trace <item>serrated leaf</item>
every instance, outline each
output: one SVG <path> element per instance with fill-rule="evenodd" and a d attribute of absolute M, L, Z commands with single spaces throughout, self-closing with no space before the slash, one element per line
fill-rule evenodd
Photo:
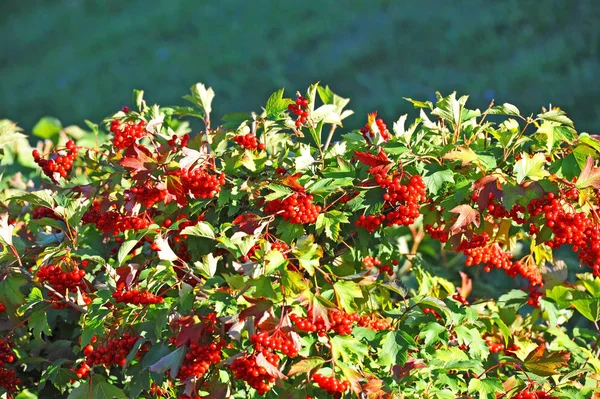
<path fill-rule="evenodd" d="M 195 269 L 198 270 L 203 277 L 208 278 L 212 277 L 215 275 L 217 268 L 219 259 L 221 259 L 221 255 L 216 257 L 211 253 L 202 256 L 202 261 L 194 262 Z"/>
<path fill-rule="evenodd" d="M 585 166 L 582 170 L 580 175 L 577 180 L 576 187 L 581 189 L 589 187 L 593 187 L 600 190 L 600 168 L 594 166 L 594 161 L 591 156 L 587 158 Z"/>
<path fill-rule="evenodd" d="M 345 223 L 349 223 L 347 214 L 337 210 L 333 210 L 326 213 L 321 213 L 318 217 L 316 223 L 316 227 L 319 234 L 324 231 L 327 237 L 335 241 L 338 241 L 341 228 L 339 224 Z"/>
<path fill-rule="evenodd" d="M 471 148 L 462 146 L 464 147 L 459 147 L 455 150 L 448 152 L 441 158 L 451 160 L 458 160 L 462 161 L 460 166 L 465 166 L 470 163 L 474 161 L 478 160 L 478 156 Z"/>
<path fill-rule="evenodd" d="M 211 225 L 207 222 L 201 221 L 195 225 L 186 227 L 179 233 L 182 235 L 187 235 L 215 239 L 215 234 Z"/>
<path fill-rule="evenodd" d="M 559 109 L 554 109 L 549 111 L 542 114 L 536 115 L 541 119 L 547 121 L 555 122 L 572 127 L 574 126 L 572 120 L 567 117 L 565 112 Z"/>
<path fill-rule="evenodd" d="M 265 271 L 265 275 L 269 275 L 281 269 L 285 265 L 287 265 L 288 261 L 279 250 L 273 250 L 266 254 L 265 258 L 266 262 Z"/>
<path fill-rule="evenodd" d="M 212 88 L 206 88 L 204 84 L 198 83 L 190 88 L 191 96 L 184 96 L 185 99 L 191 102 L 199 107 L 204 110 L 206 117 L 210 114 L 212 110 L 211 105 L 215 94 Z"/>
<path fill-rule="evenodd" d="M 265 198 L 266 201 L 271 201 L 280 198 L 286 197 L 292 194 L 292 190 L 284 186 L 278 184 L 272 183 L 266 186 L 268 188 L 273 191 L 273 193 L 266 195 Z"/>
<path fill-rule="evenodd" d="M 444 168 L 436 164 L 430 164 L 425 167 L 426 172 L 423 176 L 423 179 L 426 185 L 427 191 L 429 193 L 435 196 L 446 183 L 453 184 L 454 182 L 454 174 L 452 170 Z"/>
<path fill-rule="evenodd" d="M 505 104 L 495 106 L 488 110 L 486 113 L 491 114 L 503 115 L 516 116 L 520 115 L 520 112 L 518 108 L 512 104 L 508 103 L 503 103 Z"/>
<path fill-rule="evenodd" d="M 458 214 L 457 219 L 451 228 L 451 233 L 455 234 L 461 231 L 463 228 L 469 226 L 472 222 L 478 228 L 480 224 L 480 213 L 468 204 L 464 204 L 456 207 L 449 211 L 450 213 L 454 213 Z"/>
<path fill-rule="evenodd" d="M 523 153 L 521 159 L 516 162 L 513 169 L 516 175 L 517 183 L 521 183 L 527 178 L 536 181 L 549 175 L 548 171 L 544 169 L 546 162 L 546 156 L 542 153 L 537 153 L 531 156 L 527 153 Z"/>
<path fill-rule="evenodd" d="M 570 352 L 566 351 L 552 352 L 545 354 L 545 344 L 541 344 L 527 356 L 523 363 L 524 367 L 529 371 L 540 376 L 549 376 L 561 373 L 557 370 L 562 367 L 566 367 L 570 358 Z"/>
<path fill-rule="evenodd" d="M 473 378 L 469 381 L 468 390 L 469 393 L 479 393 L 478 399 L 496 399 L 496 392 L 500 393 L 504 392 L 504 388 L 500 380 L 493 378 L 485 378 L 481 379 Z"/>
<path fill-rule="evenodd" d="M 331 350 L 332 354 L 335 359 L 342 359 L 344 363 L 353 364 L 357 361 L 360 361 L 369 353 L 366 345 L 350 335 L 340 336 L 341 335 L 336 335 L 330 339 L 331 345 Z"/>
<path fill-rule="evenodd" d="M 289 373 L 288 371 L 288 376 L 291 377 L 298 374 L 306 373 L 310 373 L 314 370 L 319 368 L 321 365 L 325 363 L 324 359 L 317 357 L 308 357 L 294 363 L 291 367 Z"/>
<path fill-rule="evenodd" d="M 14 276 L 9 276 L 9 277 L 0 282 L 0 303 L 7 304 L 11 304 L 15 307 L 22 305 L 25 301 L 25 297 L 21 291 L 21 287 L 27 284 L 27 280 L 23 278 L 18 277 Z"/>
<path fill-rule="evenodd" d="M 333 286 L 336 298 L 339 305 L 342 309 L 348 313 L 352 313 L 356 310 L 356 306 L 354 302 L 354 298 L 363 298 L 363 294 L 362 291 L 358 285 L 352 281 L 339 280 Z"/>
<path fill-rule="evenodd" d="M 29 317 L 28 326 L 32 331 L 33 335 L 37 340 L 42 341 L 42 332 L 47 336 L 52 336 L 52 330 L 48 324 L 47 315 L 46 311 L 39 310 L 31 313 Z"/>
<path fill-rule="evenodd" d="M 150 371 L 160 374 L 164 374 L 168 370 L 170 370 L 170 375 L 176 376 L 185 357 L 186 350 L 186 346 L 180 346 L 179 348 L 163 357 L 155 363 L 149 367 Z"/>
<path fill-rule="evenodd" d="M 300 154 L 295 157 L 294 161 L 295 169 L 298 171 L 302 171 L 308 169 L 315 161 L 314 157 L 311 154 L 311 147 L 308 145 L 304 145 L 300 144 Z"/>
<path fill-rule="evenodd" d="M 401 330 L 388 331 L 381 340 L 381 347 L 377 361 L 377 364 L 384 367 L 391 367 L 397 365 L 403 365 L 407 359 L 407 353 L 410 343 L 410 342 L 406 340 Z"/>
<path fill-rule="evenodd" d="M 267 374 L 268 374 L 279 379 L 287 380 L 289 378 L 284 374 L 275 366 L 268 361 L 261 351 L 256 357 L 256 364 L 258 367 L 262 367 L 266 370 Z"/>

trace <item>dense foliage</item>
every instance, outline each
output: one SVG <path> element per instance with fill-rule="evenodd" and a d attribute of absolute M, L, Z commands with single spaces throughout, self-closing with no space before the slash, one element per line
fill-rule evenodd
<path fill-rule="evenodd" d="M 600 308 L 600 168 L 596 166 L 600 139 L 578 132 L 562 110 L 553 107 L 536 116 L 523 116 L 513 104 L 492 105 L 484 111 L 467 109 L 467 97 L 438 96 L 436 103 L 410 100 L 421 114 L 408 126 L 406 114 L 390 127 L 373 112 L 360 130 L 348 131 L 341 122 L 353 112 L 345 109 L 349 101 L 316 84 L 288 99 L 282 89 L 271 95 L 261 113 L 227 115 L 219 128 L 210 123 L 213 90 L 197 83 L 186 98 L 191 107 L 147 106 L 141 91 L 134 94 L 135 108 L 125 107 L 98 126 L 88 121 L 89 133 L 74 127 L 63 129 L 47 118 L 39 123 L 32 134 L 45 140 L 32 150 L 14 123 L 0 122 L 3 162 L 22 169 L 4 177 L 0 223 L 0 332 L 0 388 L 6 398 L 244 398 L 248 397 L 317 398 L 588 398 L 598 394 L 600 367 L 598 356 Z M 185 117 L 203 121 L 204 131 L 193 134 Z M 27 178 L 33 169 L 41 172 L 41 180 Z"/>

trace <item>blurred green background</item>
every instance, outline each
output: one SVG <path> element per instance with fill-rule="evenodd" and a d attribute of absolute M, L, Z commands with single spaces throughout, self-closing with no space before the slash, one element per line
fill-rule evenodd
<path fill-rule="evenodd" d="M 340 95 L 353 98 L 350 107 L 358 113 L 346 122 L 347 126 L 357 128 L 365 122 L 366 113 L 376 109 L 390 122 L 412 107 L 401 98 L 434 99 L 435 91 L 471 94 L 471 106 L 486 107 L 493 97 L 497 103 L 512 102 L 524 112 L 536 112 L 551 103 L 565 109 L 575 121 L 578 130 L 600 133 L 600 87 L 596 81 L 600 70 L 600 0 L 581 0 L 427 1 L 272 1 L 116 0 L 95 1 L 73 0 L 1 0 L 0 13 L 0 117 L 15 120 L 28 131 L 41 116 L 56 116 L 66 124 L 81 124 L 85 118 L 96 122 L 131 102 L 132 88 L 144 89 L 148 103 L 182 104 L 189 87 L 200 80 L 214 88 L 217 94 L 213 107 L 216 120 L 225 113 L 258 110 L 275 89 L 286 86 L 289 97 L 318 79 Z"/>

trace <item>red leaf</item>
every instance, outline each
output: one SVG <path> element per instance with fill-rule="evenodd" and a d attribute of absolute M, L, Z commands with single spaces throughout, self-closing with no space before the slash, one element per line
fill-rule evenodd
<path fill-rule="evenodd" d="M 138 173 L 146 172 L 146 176 L 149 170 L 153 169 L 153 164 L 157 163 L 156 162 L 149 150 L 144 147 L 137 144 L 135 144 L 127 148 L 123 158 L 118 163 L 126 168 L 131 169 L 137 174 Z"/>
<path fill-rule="evenodd" d="M 242 214 L 234 219 L 233 224 L 239 226 L 238 230 L 247 234 L 252 235 L 261 227 L 261 216 L 254 214 Z"/>
<path fill-rule="evenodd" d="M 400 379 L 408 376 L 412 370 L 424 368 L 426 367 L 425 362 L 421 359 L 409 358 L 403 366 L 395 365 L 393 368 L 393 373 L 396 378 Z"/>
<path fill-rule="evenodd" d="M 570 352 L 567 351 L 551 352 L 545 355 L 545 344 L 541 344 L 529 354 L 523 363 L 526 369 L 531 372 L 540 376 L 548 376 L 561 373 L 556 370 L 567 365 L 570 358 Z"/>
<path fill-rule="evenodd" d="M 461 286 L 458 290 L 459 294 L 461 297 L 466 299 L 470 294 L 472 290 L 472 279 L 469 278 L 467 274 L 461 271 L 460 273 L 459 271 L 461 278 Z"/>
<path fill-rule="evenodd" d="M 474 182 L 470 188 L 474 191 L 479 191 L 479 195 L 477 201 L 479 209 L 486 209 L 489 203 L 490 197 L 491 192 L 496 199 L 501 199 L 503 193 L 499 186 L 498 177 L 497 175 L 487 175 Z"/>
<path fill-rule="evenodd" d="M 355 151 L 355 155 L 360 162 L 366 165 L 371 167 L 368 171 L 369 173 L 374 174 L 381 173 L 379 172 L 387 173 L 393 165 L 393 161 L 389 159 L 382 148 L 380 148 L 379 153 L 375 155 L 365 152 L 361 152 Z"/>
<path fill-rule="evenodd" d="M 139 265 L 137 264 L 130 264 L 126 266 L 117 267 L 116 272 L 118 277 L 117 282 L 117 286 L 120 289 L 129 289 L 136 276 Z M 120 286 L 123 285 L 123 287 Z"/>
<path fill-rule="evenodd" d="M 451 233 L 454 234 L 460 231 L 465 227 L 473 223 L 474 223 L 476 227 L 479 227 L 480 221 L 480 213 L 469 205 L 465 204 L 456 207 L 449 211 L 452 213 L 458 213 L 458 218 L 454 224 L 451 228 Z"/>
<path fill-rule="evenodd" d="M 254 316 L 257 318 L 261 318 L 268 310 L 272 308 L 273 304 L 271 301 L 265 299 L 261 299 L 251 306 L 242 311 L 239 316 L 239 320 L 244 320 L 250 316 Z"/>
<path fill-rule="evenodd" d="M 594 161 L 591 156 L 587 158 L 586 164 L 576 182 L 576 187 L 581 189 L 582 188 L 593 187 L 600 190 L 600 168 L 594 166 Z"/>
<path fill-rule="evenodd" d="M 298 182 L 298 179 L 303 175 L 300 173 L 296 173 L 296 174 L 284 177 L 281 183 L 286 186 L 298 192 L 305 192 L 305 188 Z"/>
<path fill-rule="evenodd" d="M 260 367 L 263 367 L 267 372 L 267 374 L 277 378 L 287 380 L 287 376 L 281 372 L 278 368 L 269 362 L 267 360 L 261 351 L 256 357 L 256 365 Z"/>
<path fill-rule="evenodd" d="M 187 201 L 180 178 L 178 176 L 170 175 L 166 175 L 166 186 L 168 195 L 172 196 L 164 203 L 170 202 L 171 199 L 175 199 L 176 202 L 181 205 L 186 205 Z"/>
<path fill-rule="evenodd" d="M 206 326 L 206 322 L 201 320 L 199 317 L 195 316 L 192 318 L 193 323 L 186 323 L 181 329 L 176 339 L 176 344 L 178 347 L 187 343 L 195 341 L 201 336 Z"/>

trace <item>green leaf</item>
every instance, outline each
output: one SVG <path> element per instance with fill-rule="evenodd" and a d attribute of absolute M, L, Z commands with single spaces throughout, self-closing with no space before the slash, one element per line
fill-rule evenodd
<path fill-rule="evenodd" d="M 425 168 L 425 174 L 423 175 L 423 179 L 426 185 L 427 191 L 432 195 L 436 195 L 444 185 L 445 183 L 449 183 L 454 184 L 454 175 L 452 170 L 446 169 L 441 166 L 431 163 L 433 164 L 428 164 Z"/>
<path fill-rule="evenodd" d="M 160 374 L 164 374 L 168 370 L 170 370 L 170 375 L 177 375 L 185 356 L 186 350 L 186 346 L 181 346 L 174 351 L 163 357 L 158 361 L 149 367 L 150 371 Z"/>
<path fill-rule="evenodd" d="M 265 258 L 266 262 L 265 271 L 265 275 L 269 275 L 283 268 L 284 265 L 287 265 L 288 261 L 279 250 L 273 250 L 266 254 Z"/>
<path fill-rule="evenodd" d="M 208 278 L 212 277 L 215 275 L 217 268 L 219 259 L 221 259 L 221 256 L 214 257 L 213 253 L 211 253 L 202 256 L 202 260 L 194 262 L 194 266 L 196 270 L 198 270 L 203 277 Z"/>
<path fill-rule="evenodd" d="M 538 114 L 537 117 L 545 121 L 556 122 L 560 124 L 569 126 L 574 127 L 572 120 L 567 117 L 565 112 L 559 109 L 555 109 L 549 111 L 542 114 Z"/>
<path fill-rule="evenodd" d="M 124 261 L 127 256 L 138 243 L 140 239 L 135 239 L 133 240 L 128 240 L 123 243 L 119 249 L 117 256 L 118 266 L 122 265 Z"/>
<path fill-rule="evenodd" d="M 316 223 L 317 233 L 321 234 L 324 230 L 327 237 L 335 241 L 338 241 L 340 237 L 340 224 L 345 223 L 349 223 L 347 214 L 337 210 L 333 210 L 326 213 L 321 213 L 318 217 Z"/>
<path fill-rule="evenodd" d="M 209 116 L 212 110 L 211 105 L 215 94 L 212 88 L 206 88 L 204 84 L 198 83 L 190 88 L 192 95 L 183 96 L 185 97 L 183 98 L 191 102 L 196 105 L 200 108 L 204 110 L 205 118 Z"/>
<path fill-rule="evenodd" d="M 33 335 L 37 340 L 42 341 L 42 337 L 41 334 L 43 333 L 47 336 L 52 336 L 52 330 L 48 324 L 47 315 L 46 311 L 39 310 L 31 313 L 29 317 L 28 326 L 32 331 Z"/>
<path fill-rule="evenodd" d="M 435 322 L 429 322 L 427 325 L 423 326 L 421 334 L 423 337 L 425 346 L 428 347 L 440 341 L 441 339 L 440 335 L 447 330 L 446 328 L 440 324 Z"/>
<path fill-rule="evenodd" d="M 344 363 L 354 364 L 358 361 L 362 361 L 368 353 L 368 350 L 366 345 L 350 335 L 341 336 L 336 334 L 330 341 L 331 345 L 331 350 L 333 358 L 338 359 L 342 359 Z"/>
<path fill-rule="evenodd" d="M 58 119 L 51 117 L 43 117 L 35 125 L 32 130 L 32 134 L 43 139 L 50 139 L 61 131 L 62 127 L 61 123 Z"/>
<path fill-rule="evenodd" d="M 576 131 L 572 128 L 561 125 L 555 122 L 547 121 L 543 121 L 541 125 L 537 130 L 537 134 L 541 136 L 545 139 L 546 145 L 546 151 L 551 154 L 556 144 L 560 145 L 564 142 L 572 144 L 575 139 L 577 135 Z"/>
<path fill-rule="evenodd" d="M 504 393 L 504 388 L 501 381 L 495 378 L 486 378 L 482 379 L 472 378 L 469 382 L 468 388 L 468 392 L 472 394 L 477 393 L 479 394 L 479 399 L 496 399 L 496 392 Z"/>
<path fill-rule="evenodd" d="M 184 228 L 180 233 L 180 235 L 186 235 L 202 237 L 213 239 L 215 239 L 215 234 L 211 225 L 207 222 L 201 221 L 195 225 Z"/>
<path fill-rule="evenodd" d="M 10 144 L 17 141 L 28 138 L 27 136 L 19 132 L 23 129 L 18 127 L 16 123 L 8 120 L 4 119 L 0 121 L 0 149 L 4 148 Z M 0 157 L 2 152 L 0 150 Z"/>
<path fill-rule="evenodd" d="M 27 284 L 27 280 L 23 278 L 14 276 L 10 276 L 1 282 L 0 280 L 0 303 L 7 304 L 11 304 L 15 307 L 22 305 L 25 301 L 25 297 L 20 288 Z"/>
<path fill-rule="evenodd" d="M 503 103 L 505 104 L 495 106 L 485 112 L 488 114 L 507 115 L 512 116 L 516 116 L 520 115 L 520 112 L 518 108 L 512 104 L 508 103 Z"/>
<path fill-rule="evenodd" d="M 267 185 L 267 188 L 273 191 L 273 193 L 266 195 L 265 198 L 266 201 L 271 201 L 280 198 L 286 197 L 292 194 L 292 190 L 284 186 L 278 184 L 272 183 Z"/>
<path fill-rule="evenodd" d="M 396 365 L 403 365 L 407 359 L 407 353 L 410 343 L 405 337 L 403 331 L 395 330 L 385 334 L 381 341 L 381 347 L 377 361 L 377 364 L 384 367 L 390 367 Z"/>
<path fill-rule="evenodd" d="M 600 321 L 600 298 L 587 298 L 585 299 L 577 299 L 571 302 L 571 303 L 581 314 L 592 322 L 596 322 Z"/>
<path fill-rule="evenodd" d="M 284 111 L 287 110 L 288 105 L 294 103 L 294 101 L 288 98 L 284 99 L 283 97 L 284 89 L 282 88 L 271 95 L 267 101 L 265 108 L 266 116 L 269 117 L 276 117 Z"/>
<path fill-rule="evenodd" d="M 548 171 L 544 169 L 546 162 L 546 156 L 542 153 L 537 153 L 531 156 L 527 153 L 522 153 L 522 158 L 516 162 L 513 169 L 516 175 L 517 183 L 521 183 L 527 178 L 536 181 L 549 175 Z"/>
<path fill-rule="evenodd" d="M 334 290 L 337 301 L 341 308 L 348 313 L 353 313 L 356 309 L 354 301 L 355 298 L 363 298 L 363 293 L 359 286 L 354 281 L 350 281 L 338 280 L 334 285 Z"/>

